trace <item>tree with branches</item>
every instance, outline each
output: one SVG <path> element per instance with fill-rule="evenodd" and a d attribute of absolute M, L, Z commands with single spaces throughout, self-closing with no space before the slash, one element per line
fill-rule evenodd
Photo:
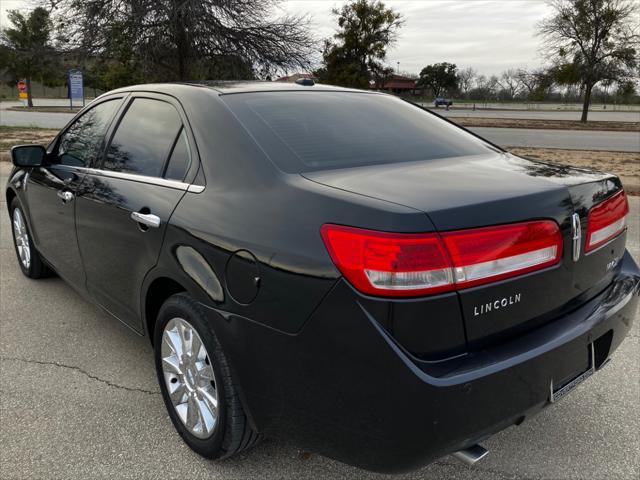
<path fill-rule="evenodd" d="M 304 16 L 285 15 L 275 19 L 274 10 L 281 0 L 53 0 L 52 4 L 58 27 L 68 49 L 90 58 L 100 57 L 119 64 L 124 77 L 163 81 L 204 79 L 211 73 L 222 74 L 226 77 L 267 76 L 290 69 L 308 68 L 315 41 L 309 31 L 309 19 Z"/>
<path fill-rule="evenodd" d="M 446 91 L 455 91 L 458 87 L 458 81 L 457 66 L 454 64 L 444 62 L 425 66 L 421 71 L 418 82 L 418 86 L 428 89 L 432 92 L 435 99 Z"/>
<path fill-rule="evenodd" d="M 593 87 L 602 81 L 622 82 L 637 75 L 638 57 L 638 4 L 633 0 L 553 0 L 550 4 L 554 10 L 553 16 L 542 21 L 538 27 L 549 55 L 558 64 L 573 63 L 578 70 L 584 95 L 581 121 L 586 123 Z"/>
<path fill-rule="evenodd" d="M 508 99 L 513 100 L 518 94 L 522 88 L 522 82 L 519 75 L 517 70 L 513 69 L 508 69 L 502 73 L 498 81 L 498 83 L 501 88 L 507 95 Z"/>
<path fill-rule="evenodd" d="M 27 16 L 14 9 L 8 12 L 8 19 L 12 26 L 2 30 L 0 37 L 3 53 L 3 62 L 11 76 L 12 84 L 24 77 L 27 87 L 27 99 L 29 107 L 33 107 L 32 88 L 32 79 L 39 77 L 44 79 L 55 76 L 51 73 L 59 66 L 59 55 L 52 43 L 52 24 L 49 13 L 46 9 L 39 7 L 32 10 Z"/>
<path fill-rule="evenodd" d="M 404 22 L 401 15 L 380 1 L 355 0 L 339 9 L 333 9 L 332 12 L 337 18 L 339 28 L 333 38 L 325 40 L 322 67 L 315 73 L 321 82 L 331 84 L 357 88 L 368 88 L 371 80 L 381 83 L 393 73 L 392 69 L 384 65 L 387 50 L 397 39 L 398 31 Z"/>
<path fill-rule="evenodd" d="M 459 71 L 457 75 L 458 77 L 458 87 L 461 93 L 464 97 L 468 96 L 473 87 L 478 75 L 476 70 L 470 67 L 464 69 Z"/>

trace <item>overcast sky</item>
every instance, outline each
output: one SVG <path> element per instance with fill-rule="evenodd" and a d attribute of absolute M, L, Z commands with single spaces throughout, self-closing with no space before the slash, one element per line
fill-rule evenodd
<path fill-rule="evenodd" d="M 470 66 L 485 74 L 498 73 L 508 68 L 537 66 L 545 62 L 539 52 L 540 40 L 535 34 L 535 25 L 551 12 L 544 0 L 384 0 L 385 4 L 400 12 L 407 21 L 401 30 L 397 44 L 388 53 L 387 63 L 395 68 L 400 61 L 400 71 L 417 73 L 427 64 L 445 61 L 456 63 L 459 68 Z M 283 12 L 311 15 L 314 26 L 314 32 L 319 39 L 334 34 L 336 23 L 330 9 L 346 4 L 347 0 L 284 0 L 281 5 Z M 34 4 L 33 0 L 0 0 L 0 24 L 6 26 L 6 11 L 10 9 L 27 9 Z"/>

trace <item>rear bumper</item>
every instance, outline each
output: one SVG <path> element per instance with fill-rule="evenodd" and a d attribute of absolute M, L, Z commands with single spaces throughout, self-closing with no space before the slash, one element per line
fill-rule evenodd
<path fill-rule="evenodd" d="M 252 422 L 262 433 L 288 439 L 307 449 L 369 470 L 395 472 L 413 469 L 477 442 L 502 429 L 521 422 L 549 404 L 551 383 L 559 387 L 587 369 L 591 343 L 606 335 L 606 351 L 598 354 L 607 357 L 618 347 L 631 328 L 640 290 L 640 271 L 627 251 L 611 286 L 573 312 L 530 333 L 485 351 L 434 364 L 417 361 L 401 348 L 358 302 L 349 286 L 340 281 L 297 335 L 288 335 L 241 318 L 211 310 L 211 320 L 242 386 L 242 396 Z"/>

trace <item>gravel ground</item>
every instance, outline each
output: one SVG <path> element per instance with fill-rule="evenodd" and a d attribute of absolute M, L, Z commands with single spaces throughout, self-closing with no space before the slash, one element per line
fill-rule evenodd
<path fill-rule="evenodd" d="M 166 479 L 180 478 L 199 479 L 310 479 L 329 478 L 336 479 L 389 478 L 368 473 L 316 455 L 307 454 L 285 441 L 269 440 L 234 459 L 215 464 L 200 458 L 184 445 L 170 423 L 157 388 L 148 340 L 135 335 L 85 300 L 59 278 L 31 282 L 20 273 L 14 254 L 5 202 L 0 202 L 0 479 L 74 479 L 105 478 Z M 419 479 L 533 479 L 543 478 L 638 479 L 640 474 L 640 416 L 639 322 L 637 318 L 631 335 L 618 350 L 611 365 L 580 387 L 560 403 L 518 427 L 509 428 L 484 443 L 492 453 L 473 470 L 448 457 L 418 471 L 394 478 Z M 631 198 L 629 247 L 637 261 L 640 257 L 639 230 L 640 197 Z M 8 164 L 0 165 L 3 186 Z"/>

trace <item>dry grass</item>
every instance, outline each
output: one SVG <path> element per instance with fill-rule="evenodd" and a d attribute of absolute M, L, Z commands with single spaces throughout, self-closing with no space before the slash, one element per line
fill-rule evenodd
<path fill-rule="evenodd" d="M 522 147 L 505 147 L 511 152 L 517 155 L 544 160 L 555 163 L 590 168 L 612 173 L 620 177 L 627 193 L 631 195 L 640 195 L 640 153 L 630 152 L 618 152 L 538 148 Z"/>
<path fill-rule="evenodd" d="M 562 120 L 524 119 L 502 118 L 451 117 L 449 119 L 460 125 L 467 127 L 519 128 L 528 129 L 572 130 L 625 131 L 640 132 L 640 122 L 596 121 L 590 121 L 586 123 L 582 123 L 578 121 Z"/>
<path fill-rule="evenodd" d="M 54 138 L 58 131 L 54 129 L 46 129 L 23 127 L 16 127 L 0 126 L 0 161 L 10 161 L 10 148 L 15 145 L 22 144 L 39 144 L 46 145 Z"/>
<path fill-rule="evenodd" d="M 67 106 L 41 106 L 27 107 L 17 106 L 15 107 L 10 107 L 6 110 L 18 111 L 23 112 L 33 112 L 56 113 L 76 113 L 81 110 L 82 107 L 75 107 L 71 108 Z"/>

